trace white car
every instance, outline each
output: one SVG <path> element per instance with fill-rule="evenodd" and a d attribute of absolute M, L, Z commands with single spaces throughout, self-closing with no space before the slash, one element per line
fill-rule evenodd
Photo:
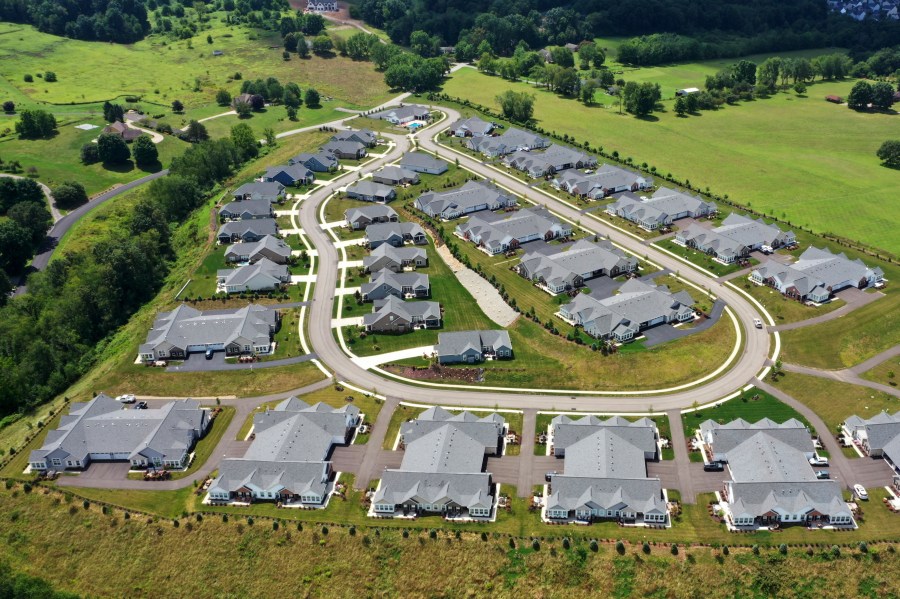
<path fill-rule="evenodd" d="M 760 318 L 754 318 L 753 321 L 754 326 L 758 329 L 762 329 L 763 328 L 763 324 Z"/>
<path fill-rule="evenodd" d="M 827 467 L 829 464 L 829 460 L 824 457 L 816 455 L 808 461 L 813 466 L 823 466 Z"/>
<path fill-rule="evenodd" d="M 116 401 L 127 404 L 135 403 L 136 399 L 134 394 L 124 394 L 116 397 Z"/>
<path fill-rule="evenodd" d="M 869 498 L 868 494 L 865 488 L 861 484 L 856 484 L 853 488 L 855 495 L 861 500 L 868 500 Z"/>

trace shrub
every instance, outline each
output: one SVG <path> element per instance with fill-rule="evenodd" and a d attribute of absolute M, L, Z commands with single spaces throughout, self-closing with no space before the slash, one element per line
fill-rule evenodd
<path fill-rule="evenodd" d="M 673 543 L 671 547 L 670 551 L 673 556 L 677 556 L 679 553 L 679 548 L 677 544 Z"/>
<path fill-rule="evenodd" d="M 591 540 L 589 545 L 592 552 L 597 552 L 599 548 L 598 544 L 596 540 Z"/>
<path fill-rule="evenodd" d="M 14 113 L 15 111 L 15 103 L 12 101 L 5 101 L 2 106 L 5 113 Z"/>
<path fill-rule="evenodd" d="M 620 540 L 618 540 L 615 545 L 616 550 L 619 555 L 624 555 L 625 551 L 625 547 L 624 543 Z"/>
<path fill-rule="evenodd" d="M 47 71 L 44 75 L 44 81 L 47 82 L 56 82 L 57 80 L 57 76 L 55 72 L 51 71 Z"/>
<path fill-rule="evenodd" d="M 779 547 L 779 551 L 782 555 L 786 555 L 788 551 L 788 548 L 786 544 L 781 544 Z"/>
<path fill-rule="evenodd" d="M 534 539 L 532 542 L 532 549 L 536 551 L 540 551 L 540 544 L 538 539 Z"/>
<path fill-rule="evenodd" d="M 34 81 L 33 76 L 34 75 L 29 74 L 25 74 L 24 77 L 24 81 L 29 83 Z"/>
<path fill-rule="evenodd" d="M 642 546 L 642 549 L 643 553 L 648 554 L 652 553 L 651 552 L 651 548 L 649 543 L 645 541 Z"/>
<path fill-rule="evenodd" d="M 567 550 L 570 549 L 570 540 L 566 537 L 565 539 L 564 537 L 562 544 L 563 548 Z"/>
<path fill-rule="evenodd" d="M 323 526 L 321 530 L 322 535 L 328 535 L 329 531 L 327 527 L 325 526 Z"/>
<path fill-rule="evenodd" d="M 867 544 L 865 541 L 861 541 L 860 543 L 859 541 L 858 547 L 859 551 L 863 553 L 868 553 L 868 549 Z"/>

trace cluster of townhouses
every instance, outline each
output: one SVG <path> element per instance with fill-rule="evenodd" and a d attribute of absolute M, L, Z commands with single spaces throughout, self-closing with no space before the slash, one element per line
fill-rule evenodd
<path fill-rule="evenodd" d="M 604 164 L 595 171 L 590 173 L 583 173 L 576 170 L 569 170 L 561 173 L 550 182 L 554 188 L 564 191 L 576 197 L 595 200 L 603 198 L 615 193 L 630 192 L 653 189 L 653 180 L 632 171 L 608 164 Z"/>
<path fill-rule="evenodd" d="M 493 520 L 496 513 L 497 492 L 490 473 L 485 471 L 486 457 L 502 455 L 506 427 L 504 419 L 495 413 L 481 418 L 467 411 L 454 415 L 440 407 L 433 407 L 425 411 L 417 419 L 401 424 L 400 441 L 405 451 L 399 469 L 385 469 L 371 499 L 370 516 L 386 518 L 412 518 L 424 514 L 440 514 L 449 519 L 458 520 Z"/>
<path fill-rule="evenodd" d="M 852 18 L 857 21 L 863 21 L 867 19 L 874 20 L 896 20 L 900 19 L 900 1 L 896 0 L 826 0 L 829 10 Z"/>
<path fill-rule="evenodd" d="M 472 242 L 481 250 L 489 255 L 494 255 L 517 249 L 524 243 L 537 240 L 549 241 L 568 238 L 573 232 L 570 224 L 559 219 L 544 207 L 537 206 L 505 213 L 481 212 L 472 216 L 466 221 L 456 226 L 454 234 L 462 239 Z"/>
<path fill-rule="evenodd" d="M 774 224 L 767 224 L 762 218 L 754 219 L 733 213 L 722 221 L 721 226 L 711 229 L 695 223 L 676 233 L 675 242 L 683 246 L 691 248 L 710 255 L 723 264 L 729 264 L 747 257 L 751 251 L 765 249 L 771 250 L 796 245 L 796 239 L 793 231 L 784 232 Z"/>
<path fill-rule="evenodd" d="M 549 176 L 563 170 L 572 169 L 593 168 L 597 166 L 597 161 L 595 157 L 571 148 L 564 146 L 553 144 L 543 151 L 535 151 L 519 150 L 505 156 L 501 162 L 507 166 L 524 172 L 533 178 L 540 178 Z"/>
<path fill-rule="evenodd" d="M 515 128 L 510 128 L 500 135 L 475 135 L 465 140 L 465 147 L 470 150 L 478 152 L 489 158 L 498 158 L 522 151 L 527 151 L 546 148 L 550 147 L 551 143 L 548 139 L 533 133 Z"/>
<path fill-rule="evenodd" d="M 646 418 L 631 422 L 621 417 L 613 417 L 605 421 L 590 415 L 577 420 L 560 414 L 551 421 L 549 433 L 553 455 L 564 460 L 563 474 L 553 473 L 549 475 L 549 484 L 545 486 L 543 519 L 550 522 L 589 522 L 602 519 L 613 519 L 630 524 L 658 526 L 670 526 L 666 496 L 659 479 L 647 477 L 646 462 L 658 460 L 659 454 L 659 436 L 654 422 Z"/>
<path fill-rule="evenodd" d="M 320 402 L 311 406 L 294 396 L 281 402 L 272 409 L 254 415 L 252 432 L 253 440 L 242 458 L 228 458 L 223 460 L 218 469 L 218 475 L 210 484 L 206 501 L 214 503 L 239 505 L 262 501 L 276 502 L 286 507 L 326 508 L 335 480 L 335 474 L 329 458 L 335 446 L 350 444 L 361 418 L 358 408 L 349 404 L 336 409 Z"/>
<path fill-rule="evenodd" d="M 272 204 L 284 197 L 285 189 L 281 183 L 255 181 L 241 186 L 232 192 L 232 201 L 220 208 L 219 213 L 221 224 L 217 235 L 218 241 L 222 244 L 240 242 L 257 242 L 267 235 L 277 235 L 277 228 Z"/>
<path fill-rule="evenodd" d="M 718 211 L 715 203 L 706 201 L 699 197 L 690 195 L 663 187 L 661 187 L 649 198 L 641 198 L 629 192 L 623 193 L 612 203 L 607 206 L 606 212 L 613 216 L 618 216 L 636 224 L 647 231 L 652 231 L 668 227 L 676 220 L 684 218 L 703 218 L 713 215 Z"/>
<path fill-rule="evenodd" d="M 370 118 L 386 121 L 397 126 L 408 126 L 413 123 L 420 123 L 424 124 L 431 120 L 431 112 L 427 107 L 413 104 L 409 105 L 402 105 L 390 108 L 367 115 Z"/>
<path fill-rule="evenodd" d="M 900 483 L 900 411 L 893 414 L 882 412 L 872 418 L 864 419 L 855 415 L 848 418 L 843 424 L 843 428 L 862 451 L 867 455 L 874 458 L 881 457 L 892 469 L 895 474 L 894 479 L 895 484 Z"/>
<path fill-rule="evenodd" d="M 157 467 L 180 469 L 188 465 L 191 451 L 197 441 L 205 435 L 210 422 L 209 410 L 201 409 L 199 402 L 189 399 L 169 402 L 159 408 L 125 410 L 120 402 L 102 393 L 85 403 L 73 403 L 68 415 L 62 417 L 57 428 L 49 432 L 42 447 L 29 453 L 29 466 L 34 471 L 77 469 L 87 468 L 92 461 L 126 461 L 136 468 Z"/>
<path fill-rule="evenodd" d="M 490 183 L 482 181 L 469 181 L 458 188 L 443 192 L 428 192 L 421 195 L 415 200 L 414 207 L 431 217 L 446 220 L 453 220 L 472 213 L 487 210 L 492 211 L 514 207 L 518 204 L 513 196 Z"/>
<path fill-rule="evenodd" d="M 720 506 L 724 510 L 728 527 L 735 529 L 754 529 L 779 524 L 800 524 L 812 527 L 856 527 L 851 510 L 843 498 L 841 485 L 837 481 L 818 479 L 809 461 L 817 456 L 809 430 L 795 418 L 779 424 L 767 419 L 754 423 L 738 419 L 723 425 L 709 419 L 700 425 L 700 433 L 706 457 L 715 462 L 726 463 L 731 480 L 725 481 Z"/>
<path fill-rule="evenodd" d="M 581 239 L 572 244 L 561 246 L 545 246 L 525 254 L 515 269 L 518 274 L 553 295 L 580 288 L 589 280 L 601 276 L 616 277 L 622 274 L 634 272 L 638 265 L 637 259 L 624 253 L 607 241 L 593 242 L 586 239 Z"/>

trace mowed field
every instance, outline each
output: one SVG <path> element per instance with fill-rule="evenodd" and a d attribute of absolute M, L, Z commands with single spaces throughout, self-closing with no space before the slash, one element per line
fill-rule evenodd
<path fill-rule="evenodd" d="M 671 101 L 664 103 L 668 110 L 642 120 L 626 114 L 619 116 L 617 108 L 590 107 L 521 82 L 514 83 L 463 68 L 444 84 L 445 93 L 497 109 L 496 95 L 507 89 L 536 94 L 535 117 L 542 128 L 593 144 L 656 167 L 657 171 L 692 181 L 716 193 L 820 232 L 834 233 L 900 254 L 900 239 L 895 230 L 900 172 L 880 166 L 875 153 L 882 141 L 900 132 L 900 115 L 859 113 L 824 101 L 825 94 L 848 95 L 853 80 L 811 84 L 807 98 L 784 92 L 770 98 L 681 119 L 671 112 Z M 703 85 L 704 72 L 693 67 L 688 70 L 695 79 L 685 79 L 679 87 Z M 663 67 L 646 70 L 662 77 Z M 635 73 L 629 78 L 654 80 Z"/>

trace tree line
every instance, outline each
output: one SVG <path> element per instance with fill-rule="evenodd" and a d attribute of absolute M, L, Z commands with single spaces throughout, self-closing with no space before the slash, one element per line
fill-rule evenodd
<path fill-rule="evenodd" d="M 120 43 L 131 43 L 141 39 L 151 31 L 146 6 L 142 0 L 93 0 L 89 2 L 74 0 L 0 0 L 0 20 L 31 24 L 43 32 L 77 39 L 93 41 L 108 41 Z"/>

